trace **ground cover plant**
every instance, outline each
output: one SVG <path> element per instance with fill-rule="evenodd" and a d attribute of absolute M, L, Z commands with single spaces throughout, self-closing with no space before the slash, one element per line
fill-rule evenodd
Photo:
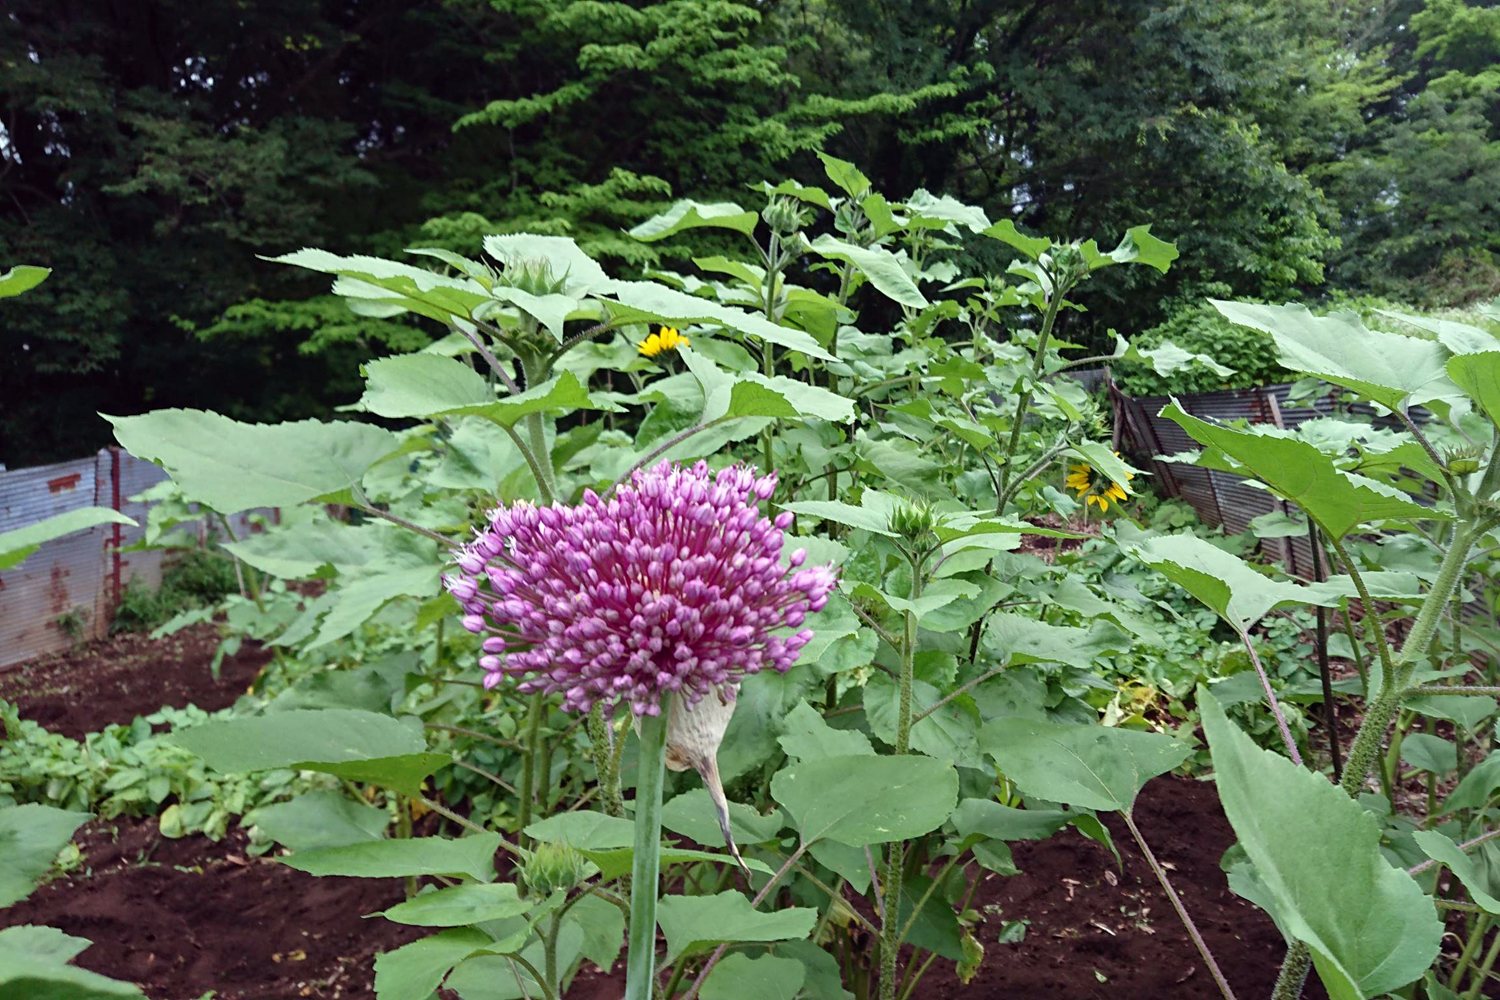
<path fill-rule="evenodd" d="M 131 734 L 156 753 L 191 755 L 195 788 L 261 790 L 245 820 L 288 866 L 315 875 L 404 879 L 408 897 L 379 916 L 431 932 L 375 959 L 380 1000 L 426 1000 L 442 987 L 470 1000 L 566 996 L 583 965 L 625 965 L 625 997 L 914 997 L 939 962 L 966 981 L 995 957 L 996 932 L 971 905 L 981 878 L 1016 874 L 1011 845 L 1073 829 L 1115 851 L 1111 828 L 1126 830 L 1193 940 L 1218 993 L 1235 993 L 1135 817 L 1145 783 L 1176 769 L 1210 773 L 1239 842 L 1223 860 L 1229 886 L 1271 914 L 1289 945 L 1274 996 L 1297 997 L 1313 968 L 1331 997 L 1480 995 L 1500 954 L 1491 807 L 1500 783 L 1500 756 L 1484 756 L 1500 687 L 1474 683 L 1476 643 L 1492 641 L 1468 608 L 1494 591 L 1478 568 L 1500 523 L 1500 344 L 1486 328 L 1408 315 L 1413 335 L 1368 329 L 1353 314 L 1215 301 L 1225 319 L 1271 337 L 1280 367 L 1377 405 L 1381 422 L 1340 414 L 1290 432 L 1209 424 L 1172 402 L 1165 410 L 1203 449 L 1178 458 L 1252 477 L 1285 504 L 1281 519 L 1329 555 L 1324 580 L 1295 582 L 1163 511 L 1139 522 L 1124 514 L 1147 479 L 1109 444 L 1109 414 L 1066 372 L 1107 361 L 1229 374 L 1218 359 L 1165 342 L 1084 358 L 1065 335 L 1101 268 L 1166 273 L 1178 252 L 1142 223 L 1112 247 L 1032 236 L 971 206 L 923 191 L 889 201 L 854 164 L 824 156 L 825 184 L 764 183 L 754 204 L 681 202 L 629 230 L 638 242 L 708 240 L 692 269 L 621 280 L 562 235 L 489 235 L 479 257 L 419 246 L 403 261 L 300 249 L 273 261 L 333 276 L 332 289 L 358 316 L 417 316 L 447 331 L 427 349 L 368 360 L 347 419 L 256 424 L 180 408 L 109 419 L 122 446 L 168 471 L 147 537 L 162 539 L 190 503 L 211 514 L 280 507 L 281 523 L 220 545 L 243 583 L 216 606 L 226 654 L 255 639 L 275 652 L 248 698 L 222 718 L 163 717 L 174 732 Z M 1311 609 L 1332 610 L 1342 635 L 1315 640 L 1357 667 L 1338 687 L 1361 707 L 1356 736 L 1334 750 L 1298 705 L 1332 704 L 1334 678 L 1299 655 Z M 107 511 L 0 537 L 0 566 L 71 530 Z M 957 263 L 975 243 L 1013 257 L 1005 274 L 966 274 Z M 167 798 L 145 760 L 121 785 L 125 800 Z M 212 616 L 199 608 L 161 626 L 162 633 Z M 1416 779 L 1427 798 L 1414 812 L 1402 791 Z M 66 956 L 44 969 L 66 991 Z M 415 821 L 433 814 L 440 830 L 416 837 Z"/>

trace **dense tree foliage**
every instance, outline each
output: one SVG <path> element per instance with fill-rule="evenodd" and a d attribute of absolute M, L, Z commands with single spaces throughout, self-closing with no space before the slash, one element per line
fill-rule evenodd
<path fill-rule="evenodd" d="M 1494 253 L 1500 240 L 1500 9 L 1462 0 L 1406 0 L 1357 8 L 1312 0 L 1201 4 L 1178 0 L 838 0 L 610 2 L 606 0 L 390 0 L 76 4 L 13 0 L 0 36 L 0 262 L 51 265 L 54 279 L 4 316 L 7 361 L 0 371 L 0 460 L 14 465 L 70 455 L 104 443 L 95 411 L 134 412 L 148 405 L 210 405 L 230 413 L 287 417 L 318 412 L 353 392 L 353 359 L 371 346 L 410 350 L 428 338 L 411 325 L 351 315 L 322 285 L 255 259 L 308 244 L 387 255 L 418 243 L 473 253 L 486 232 L 566 233 L 621 267 L 648 268 L 683 248 L 623 240 L 619 232 L 679 195 L 759 204 L 751 184 L 776 173 L 818 177 L 817 148 L 859 163 L 884 191 L 949 193 L 1045 234 L 1095 232 L 1107 239 L 1148 218 L 1184 252 L 1168 283 L 1111 274 L 1088 316 L 1072 319 L 1078 338 L 1146 328 L 1205 291 L 1281 299 L 1320 295 L 1333 288 L 1442 304 L 1500 292 Z"/>

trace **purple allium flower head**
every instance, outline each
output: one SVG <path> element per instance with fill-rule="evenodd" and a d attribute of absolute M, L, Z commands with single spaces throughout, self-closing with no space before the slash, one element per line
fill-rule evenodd
<path fill-rule="evenodd" d="M 790 525 L 791 514 L 763 518 L 754 504 L 772 495 L 777 478 L 739 465 L 712 472 L 704 462 L 685 468 L 667 462 L 638 472 L 607 501 L 589 490 L 579 506 L 538 507 L 524 502 L 492 512 L 490 525 L 458 558 L 460 572 L 443 581 L 467 612 L 466 627 L 483 616 L 485 687 L 494 687 L 505 673 L 520 676 L 521 692 L 562 692 L 566 710 L 587 711 L 595 701 L 628 702 L 636 715 L 657 714 L 663 694 L 676 691 L 692 705 L 711 690 L 732 691 L 742 676 L 765 669 L 788 670 L 814 633 L 809 629 L 777 636 L 777 629 L 801 627 L 807 613 L 823 609 L 836 582 L 832 566 L 804 567 L 806 550 L 798 550 L 782 565 L 783 529 Z"/>

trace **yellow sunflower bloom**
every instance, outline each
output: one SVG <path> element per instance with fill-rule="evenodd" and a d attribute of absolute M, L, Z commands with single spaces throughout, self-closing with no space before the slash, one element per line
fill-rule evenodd
<path fill-rule="evenodd" d="M 1087 464 L 1080 463 L 1070 466 L 1065 482 L 1066 487 L 1075 491 L 1077 496 L 1084 501 L 1086 506 L 1097 506 L 1102 513 L 1107 511 L 1112 499 L 1117 505 L 1123 504 L 1127 497 L 1125 490 L 1119 484 L 1107 479 L 1101 479 L 1102 489 L 1093 482 L 1093 471 Z M 1134 479 L 1133 475 L 1127 473 L 1127 482 Z"/>
<path fill-rule="evenodd" d="M 662 326 L 659 331 L 648 336 L 644 341 L 638 342 L 639 353 L 651 359 L 666 351 L 674 351 L 683 346 L 692 346 L 689 338 L 683 335 L 675 328 L 667 326 Z"/>

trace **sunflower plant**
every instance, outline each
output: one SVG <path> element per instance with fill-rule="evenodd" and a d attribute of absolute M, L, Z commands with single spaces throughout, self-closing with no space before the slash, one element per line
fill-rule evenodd
<path fill-rule="evenodd" d="M 1037 523 L 1053 502 L 1048 470 L 1071 461 L 1066 484 L 1103 513 L 1134 493 L 1135 471 L 1096 436 L 1098 412 L 1069 369 L 1142 354 L 1122 339 L 1110 355 L 1069 361 L 1060 331 L 1101 268 L 1169 269 L 1177 250 L 1138 225 L 1113 247 L 1034 235 L 943 195 L 886 198 L 854 164 L 823 156 L 823 178 L 764 184 L 753 207 L 682 200 L 629 231 L 692 262 L 692 271 L 613 275 L 565 236 L 490 235 L 472 257 L 419 247 L 401 261 L 301 250 L 274 261 L 324 273 L 352 309 L 434 332 L 428 347 L 366 362 L 363 393 L 336 419 L 258 425 L 189 409 L 110 418 L 122 446 L 165 467 L 185 499 L 217 513 L 278 506 L 282 522 L 224 547 L 257 589 L 225 600 L 226 622 L 281 652 L 269 679 L 289 695 L 173 737 L 218 770 L 323 770 L 387 809 L 393 823 L 352 823 L 336 795 L 297 803 L 303 822 L 279 830 L 285 863 L 318 874 L 407 878 L 411 897 L 380 915 L 427 933 L 375 959 L 379 999 L 565 997 L 583 966 L 621 965 L 629 1000 L 716 998 L 764 981 L 783 997 L 909 999 L 936 962 L 970 978 L 987 962 L 980 885 L 1015 873 L 1008 842 L 1072 828 L 1107 841 L 1100 812 L 1119 812 L 1225 997 L 1233 991 L 1131 815 L 1142 785 L 1193 758 L 1202 721 L 1228 814 L 1246 850 L 1232 884 L 1272 910 L 1294 945 L 1279 996 L 1294 996 L 1310 963 L 1341 998 L 1407 989 L 1438 959 L 1435 906 L 1465 891 L 1421 880 L 1439 862 L 1464 877 L 1490 795 L 1474 790 L 1399 844 L 1439 860 L 1391 868 L 1374 821 L 1356 802 L 1389 728 L 1446 694 L 1460 667 L 1438 627 L 1476 546 L 1500 523 L 1492 458 L 1467 473 L 1442 464 L 1440 428 L 1412 435 L 1397 459 L 1352 473 L 1310 442 L 1219 427 L 1170 411 L 1219 467 L 1242 471 L 1309 516 L 1343 572 L 1314 587 L 1272 577 L 1204 540 L 1112 520 L 1096 545 L 1196 597 L 1243 640 L 1256 669 L 1233 689 L 1277 714 L 1282 689 L 1256 657 L 1258 623 L 1280 607 L 1394 601 L 1416 612 L 1400 650 L 1368 614 L 1348 638 L 1365 657 L 1369 702 L 1338 787 L 1319 774 L 1312 748 L 1279 725 L 1271 751 L 1252 744 L 1207 692 L 1175 720 L 1093 704 L 1107 660 L 1160 648 L 1126 591 L 1020 551 L 1024 535 L 1070 536 Z M 1400 416 L 1415 402 L 1434 401 L 1473 439 L 1489 434 L 1500 355 L 1471 337 L 1381 342 L 1356 355 L 1328 345 L 1355 335 L 1295 312 L 1223 304 L 1235 321 L 1270 327 L 1290 366 L 1345 387 Z M 1358 537 L 1376 527 L 1421 522 L 1436 572 L 1377 571 Z M 1003 274 L 963 274 L 974 247 L 1013 257 Z M 1153 366 L 1213 363 L 1186 351 L 1153 348 Z M 1402 490 L 1413 470 L 1435 483 L 1437 505 Z M 742 253 L 694 254 L 702 231 Z M 441 824 L 417 837 L 412 805 Z"/>

